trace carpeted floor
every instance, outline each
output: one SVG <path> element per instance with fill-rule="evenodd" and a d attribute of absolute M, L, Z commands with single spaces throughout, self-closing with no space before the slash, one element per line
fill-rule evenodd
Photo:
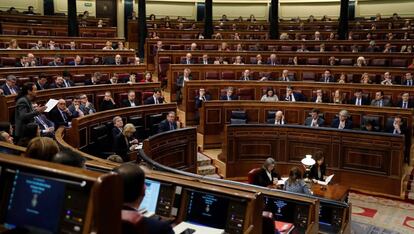
<path fill-rule="evenodd" d="M 349 193 L 349 201 L 352 205 L 352 229 L 354 234 L 361 234 L 370 233 L 374 234 L 386 233 L 393 234 L 397 233 L 406 234 L 414 233 L 414 205 L 406 202 L 367 195 L 353 192 Z"/>

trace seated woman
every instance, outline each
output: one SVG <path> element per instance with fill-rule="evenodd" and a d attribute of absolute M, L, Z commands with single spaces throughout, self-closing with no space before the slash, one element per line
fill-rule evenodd
<path fill-rule="evenodd" d="M 148 71 L 147 70 L 144 74 L 144 78 L 139 82 L 144 83 L 148 83 L 153 82 L 152 77 L 152 73 Z"/>
<path fill-rule="evenodd" d="M 345 104 L 345 100 L 344 102 L 343 96 L 340 90 L 338 88 L 333 94 L 332 102 L 335 104 Z"/>
<path fill-rule="evenodd" d="M 280 180 L 281 180 L 281 178 L 279 174 L 274 170 L 275 166 L 275 160 L 272 158 L 267 158 L 259 172 L 256 175 L 252 184 L 265 187 L 275 184 L 274 181 L 275 179 Z"/>
<path fill-rule="evenodd" d="M 290 171 L 288 180 L 286 180 L 284 186 L 284 190 L 291 192 L 308 194 L 312 194 L 311 190 L 309 188 L 303 180 L 302 177 L 302 173 L 299 169 L 298 167 L 292 167 Z"/>
<path fill-rule="evenodd" d="M 262 96 L 261 101 L 264 102 L 275 102 L 279 101 L 278 97 L 275 93 L 273 88 L 269 87 L 268 89 L 267 87 L 266 93 Z"/>
<path fill-rule="evenodd" d="M 310 171 L 309 178 L 316 180 L 324 181 L 324 177 L 326 174 L 326 167 L 323 154 L 319 151 L 318 150 L 315 154 L 314 158 L 316 162 L 312 167 Z"/>
<path fill-rule="evenodd" d="M 360 83 L 363 84 L 371 84 L 372 82 L 368 73 L 363 73 L 361 77 Z"/>
<path fill-rule="evenodd" d="M 128 162 L 129 160 L 128 153 L 134 150 L 138 144 L 138 140 L 133 138 L 133 135 L 136 131 L 136 127 L 132 124 L 126 124 L 123 129 L 123 131 L 121 134 L 117 135 L 115 139 L 114 140 L 113 150 L 117 155 L 121 156 L 124 162 Z"/>

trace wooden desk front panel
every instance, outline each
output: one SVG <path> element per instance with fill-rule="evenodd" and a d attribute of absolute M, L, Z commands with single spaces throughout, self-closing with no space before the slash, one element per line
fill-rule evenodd
<path fill-rule="evenodd" d="M 144 141 L 143 149 L 147 155 L 156 162 L 169 167 L 176 169 L 183 170 L 189 172 L 196 173 L 197 169 L 197 133 L 196 128 L 184 128 L 155 135 L 149 138 Z"/>
<path fill-rule="evenodd" d="M 279 173 L 287 174 L 292 166 L 301 166 L 300 160 L 307 154 L 315 155 L 317 151 L 322 151 L 328 168 L 335 174 L 334 181 L 347 186 L 378 192 L 391 194 L 399 196 L 401 191 L 401 182 L 403 175 L 404 143 L 404 136 L 380 133 L 369 134 L 359 131 L 327 129 L 321 128 L 311 128 L 296 126 L 248 125 L 227 125 L 224 134 L 225 140 L 223 146 L 223 152 L 220 159 L 226 162 L 226 177 L 239 177 L 246 176 L 251 169 L 262 165 L 266 158 L 270 157 L 275 158 Z M 355 180 L 356 176 L 360 179 Z"/>
<path fill-rule="evenodd" d="M 110 91 L 114 97 L 120 94 L 126 94 L 129 90 L 133 90 L 137 93 L 136 97 L 139 101 L 142 92 L 146 91 L 151 92 L 156 88 L 160 88 L 160 83 L 153 82 L 155 83 L 142 83 L 132 84 L 100 85 L 76 86 L 75 87 L 55 89 L 50 89 L 37 92 L 36 102 L 43 104 L 47 102 L 50 98 L 59 99 L 68 99 L 72 98 L 77 95 L 83 94 L 87 94 L 90 102 L 94 104 L 94 107 L 99 109 L 100 103 L 98 103 L 98 95 L 103 95 L 106 91 Z M 0 121 L 7 121 L 14 122 L 14 115 L 16 100 L 15 101 L 16 95 L 10 95 L 8 96 L 0 96 L 0 109 L 2 110 L 0 113 Z"/>
<path fill-rule="evenodd" d="M 74 57 L 78 55 L 82 57 L 87 56 L 91 56 L 104 57 L 111 56 L 113 57 L 118 54 L 122 57 L 135 57 L 135 51 L 127 50 L 120 51 L 116 50 L 89 49 L 87 50 L 34 50 L 28 49 L 14 50 L 0 49 L 0 57 L 13 57 L 18 58 L 21 56 L 27 56 L 28 53 L 33 53 L 36 58 L 47 57 L 53 57 L 56 55 L 63 57 L 69 56 Z"/>
<path fill-rule="evenodd" d="M 363 116 L 367 115 L 372 116 L 378 116 L 380 120 L 380 125 L 385 127 L 386 119 L 400 115 L 407 124 L 408 136 L 412 134 L 412 121 L 413 110 L 394 108 L 379 108 L 368 106 L 342 105 L 328 104 L 320 104 L 299 102 L 295 103 L 285 102 L 277 102 L 273 103 L 256 101 L 211 101 L 204 103 L 204 107 L 200 109 L 200 123 L 198 131 L 204 135 L 203 140 L 204 148 L 220 148 L 224 139 L 223 134 L 225 125 L 230 123 L 231 111 L 236 110 L 245 110 L 248 118 L 246 123 L 255 124 L 266 123 L 267 113 L 270 111 L 282 110 L 286 120 L 290 124 L 299 125 L 303 125 L 304 121 L 312 108 L 318 108 L 324 115 L 326 126 L 330 126 L 332 121 L 340 111 L 344 109 L 348 110 L 352 118 L 353 124 L 353 128 L 359 128 Z M 351 146 L 353 142 L 351 138 L 350 142 Z"/>

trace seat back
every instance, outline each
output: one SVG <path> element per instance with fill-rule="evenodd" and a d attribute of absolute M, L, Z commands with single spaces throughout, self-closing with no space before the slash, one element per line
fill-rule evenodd
<path fill-rule="evenodd" d="M 248 182 L 249 184 L 253 184 L 255 179 L 255 178 L 261 169 L 262 168 L 253 168 L 255 169 L 251 169 L 248 173 L 247 176 Z"/>
<path fill-rule="evenodd" d="M 379 117 L 377 116 L 363 116 L 361 120 L 361 127 L 365 127 L 369 120 L 372 124 L 373 128 L 375 131 L 379 131 L 381 130 L 380 121 Z"/>

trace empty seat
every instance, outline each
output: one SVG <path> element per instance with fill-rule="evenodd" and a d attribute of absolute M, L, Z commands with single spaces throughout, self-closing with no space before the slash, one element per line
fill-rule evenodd
<path fill-rule="evenodd" d="M 67 65 L 70 63 L 68 62 L 74 61 L 74 57 L 64 57 L 64 64 Z"/>
<path fill-rule="evenodd" d="M 307 60 L 307 64 L 310 65 L 320 65 L 320 58 L 308 58 Z"/>
<path fill-rule="evenodd" d="M 93 49 L 93 45 L 90 43 L 81 43 L 80 46 L 81 49 Z"/>
<path fill-rule="evenodd" d="M 223 71 L 221 77 L 222 75 L 222 79 L 225 80 L 232 80 L 236 79 L 235 74 L 233 71 Z"/>
<path fill-rule="evenodd" d="M 95 43 L 93 48 L 96 49 L 101 49 L 105 47 L 105 44 L 101 43 Z"/>
<path fill-rule="evenodd" d="M 91 65 L 93 61 L 93 57 L 84 57 L 83 60 L 84 64 L 87 65 Z"/>
<path fill-rule="evenodd" d="M 392 67 L 406 67 L 407 65 L 407 60 L 405 59 L 392 59 L 391 64 Z"/>
<path fill-rule="evenodd" d="M 370 65 L 373 66 L 386 66 L 387 64 L 387 59 L 372 59 Z"/>
<path fill-rule="evenodd" d="M 183 50 L 184 48 L 184 46 L 182 45 L 170 45 L 170 50 Z"/>
<path fill-rule="evenodd" d="M 150 97 L 153 96 L 153 92 L 142 92 L 141 99 L 142 97 L 141 103 L 144 103 L 145 100 Z"/>
<path fill-rule="evenodd" d="M 275 122 L 275 116 L 277 111 L 268 111 L 267 114 L 266 118 L 266 122 L 269 124 L 274 124 Z"/>
<path fill-rule="evenodd" d="M 81 35 L 81 37 L 95 37 L 95 34 L 91 32 L 82 32 Z"/>
<path fill-rule="evenodd" d="M 303 71 L 302 76 L 303 81 L 315 81 L 316 79 L 316 74 L 313 72 L 304 72 Z"/>
<path fill-rule="evenodd" d="M 247 122 L 247 115 L 245 111 L 232 111 L 231 114 L 230 124 L 246 124 Z"/>
<path fill-rule="evenodd" d="M 97 32 L 96 35 L 96 37 L 102 38 L 103 37 L 108 37 L 109 36 L 108 33 L 104 32 Z"/>
<path fill-rule="evenodd" d="M 239 100 L 254 100 L 254 89 L 252 88 L 239 88 L 237 94 L 239 98 Z"/>
<path fill-rule="evenodd" d="M 16 58 L 12 57 L 1 57 L 1 63 L 3 66 L 14 67 L 16 64 Z"/>
<path fill-rule="evenodd" d="M 366 126 L 368 123 L 372 125 L 373 132 L 374 131 L 380 131 L 381 129 L 380 120 L 378 116 L 363 116 L 361 120 L 360 126 L 361 124 L 361 129 L 366 130 Z"/>
<path fill-rule="evenodd" d="M 351 66 L 355 63 L 353 63 L 353 59 L 349 58 L 342 58 L 344 59 L 340 59 L 340 65 L 346 65 Z"/>
<path fill-rule="evenodd" d="M 84 83 L 86 79 L 86 78 L 85 74 L 74 74 L 76 75 L 72 75 L 72 81 L 75 83 Z"/>
<path fill-rule="evenodd" d="M 281 51 L 292 51 L 292 46 L 281 46 Z"/>
<path fill-rule="evenodd" d="M 45 57 L 41 58 L 41 65 L 46 66 L 49 64 L 47 63 L 54 61 L 54 57 Z"/>
<path fill-rule="evenodd" d="M 38 30 L 33 34 L 40 36 L 49 36 L 49 31 L 43 30 Z"/>
<path fill-rule="evenodd" d="M 205 45 L 204 46 L 204 50 L 217 50 L 218 48 L 218 46 L 217 45 L 207 44 Z"/>
<path fill-rule="evenodd" d="M 16 35 L 17 33 L 18 32 L 14 29 L 3 29 L 3 34 L 6 35 Z"/>
<path fill-rule="evenodd" d="M 215 71 L 208 71 L 210 72 L 206 72 L 205 75 L 205 79 L 209 80 L 208 79 L 218 80 L 219 78 L 219 73 Z"/>

